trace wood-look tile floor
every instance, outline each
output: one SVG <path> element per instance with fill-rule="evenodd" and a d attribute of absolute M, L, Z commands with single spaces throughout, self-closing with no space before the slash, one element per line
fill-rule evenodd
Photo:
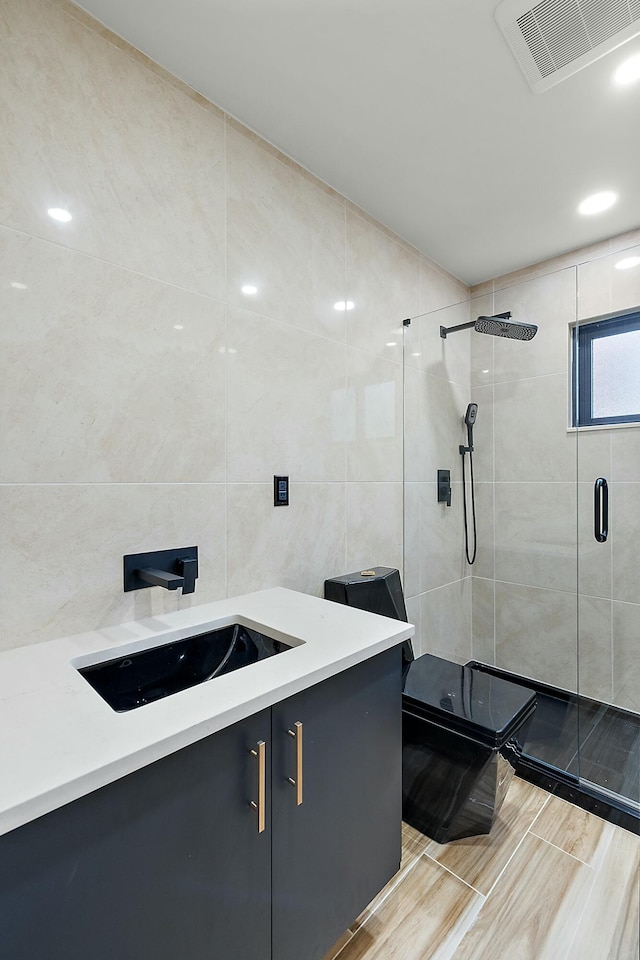
<path fill-rule="evenodd" d="M 612 825 L 515 777 L 491 835 L 440 845 L 403 824 L 403 855 L 399 871 L 334 947 L 324 960 L 507 960 L 640 960 L 640 837 Z"/>

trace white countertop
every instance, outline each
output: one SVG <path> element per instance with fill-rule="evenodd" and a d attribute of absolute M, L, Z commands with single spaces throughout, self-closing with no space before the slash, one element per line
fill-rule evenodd
<path fill-rule="evenodd" d="M 0 835 L 137 769 L 396 645 L 414 634 L 414 626 L 280 587 L 142 620 L 0 653 Z M 125 713 L 116 713 L 78 672 L 77 667 L 131 653 L 236 621 L 294 645 L 293 649 Z"/>

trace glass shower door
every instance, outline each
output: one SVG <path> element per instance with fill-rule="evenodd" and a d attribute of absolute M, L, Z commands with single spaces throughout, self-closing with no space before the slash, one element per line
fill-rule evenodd
<path fill-rule="evenodd" d="M 490 414 L 493 455 L 490 471 L 493 522 L 491 582 L 486 579 L 486 564 L 474 572 L 474 629 L 480 629 L 485 596 L 493 590 L 495 666 L 537 690 L 537 709 L 523 746 L 524 761 L 536 770 L 548 768 L 566 782 L 577 781 L 579 740 L 577 608 L 577 546 L 576 433 L 568 428 L 567 393 L 567 344 L 569 329 L 576 319 L 576 269 L 572 267 L 531 278 L 496 291 L 471 303 L 473 314 L 511 312 L 515 321 L 536 324 L 539 330 L 529 343 L 494 337 L 478 337 L 471 342 L 472 396 Z"/>
<path fill-rule="evenodd" d="M 578 319 L 572 336 L 573 372 L 573 405 L 577 439 L 578 536 L 578 637 L 580 712 L 578 773 L 582 784 L 622 806 L 640 812 L 640 508 L 640 261 L 633 265 L 640 252 L 638 247 L 586 263 L 578 268 Z"/>
<path fill-rule="evenodd" d="M 405 433 L 405 590 L 410 617 L 418 626 L 416 650 L 478 665 L 484 670 L 538 690 L 538 706 L 524 746 L 525 760 L 551 767 L 568 780 L 577 783 L 579 734 L 577 620 L 576 432 L 568 429 L 567 396 L 567 344 L 569 329 L 576 319 L 576 271 L 573 267 L 507 287 L 413 319 L 404 332 Z M 469 442 L 464 419 L 469 404 L 478 405 L 473 434 L 477 551 L 473 565 L 469 563 L 465 546 L 465 504 L 461 449 Z M 487 324 L 473 325 L 478 317 L 492 317 L 509 312 L 515 322 L 539 326 L 535 337 L 528 341 L 486 334 Z M 438 471 L 449 471 L 451 480 L 450 504 L 438 500 Z M 467 456 L 466 474 L 467 528 L 473 545 L 470 470 Z M 442 339 L 440 327 L 451 331 Z"/>

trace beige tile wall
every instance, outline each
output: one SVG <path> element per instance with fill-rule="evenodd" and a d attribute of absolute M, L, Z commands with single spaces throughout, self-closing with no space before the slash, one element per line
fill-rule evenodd
<path fill-rule="evenodd" d="M 278 584 L 320 595 L 325 578 L 375 564 L 403 567 L 403 431 L 402 320 L 465 299 L 468 289 L 341 196 L 63 0 L 0 0 L 0 357 L 0 576 L 6 594 L 0 648 L 7 648 Z M 202 567 L 195 596 L 185 598 L 156 588 L 124 595 L 120 577 L 123 554 L 197 543 Z M 468 349 L 444 352 L 433 329 L 422 343 L 415 388 L 420 402 L 464 405 L 468 386 Z M 276 510 L 272 506 L 272 476 L 291 475 L 291 506 Z M 430 587 L 460 575 L 440 545 L 436 564 L 443 577 L 424 574 Z M 53 205 L 70 209 L 74 220 L 60 225 L 46 215 Z M 423 456 L 435 463 L 439 434 L 434 432 Z M 424 617 L 445 620 L 446 607 L 440 603 Z M 354 310 L 338 312 L 334 303 L 353 300 Z M 258 287 L 252 297 L 241 292 L 243 283 Z M 427 483 L 426 465 L 416 482 Z"/>
<path fill-rule="evenodd" d="M 492 281 L 472 290 L 471 314 L 512 310 L 515 319 L 538 324 L 539 332 L 530 344 L 475 336 L 471 348 L 472 399 L 478 403 L 476 475 L 479 479 L 480 538 L 473 590 L 473 655 L 480 660 L 569 689 L 640 712 L 640 653 L 637 641 L 640 628 L 640 512 L 640 426 L 569 431 L 569 326 L 576 322 L 640 306 L 640 269 L 620 270 L 615 266 L 622 258 L 640 253 L 640 230 Z M 610 493 L 610 537 L 604 545 L 593 538 L 593 482 L 598 475 L 608 478 Z"/>

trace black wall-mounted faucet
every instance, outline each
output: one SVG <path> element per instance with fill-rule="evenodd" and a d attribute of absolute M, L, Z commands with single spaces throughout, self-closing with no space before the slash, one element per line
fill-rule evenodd
<path fill-rule="evenodd" d="M 159 551 L 123 556 L 124 580 L 124 593 L 157 585 L 169 590 L 182 589 L 182 595 L 195 592 L 195 583 L 198 576 L 198 547 L 195 546 L 171 550 Z"/>

